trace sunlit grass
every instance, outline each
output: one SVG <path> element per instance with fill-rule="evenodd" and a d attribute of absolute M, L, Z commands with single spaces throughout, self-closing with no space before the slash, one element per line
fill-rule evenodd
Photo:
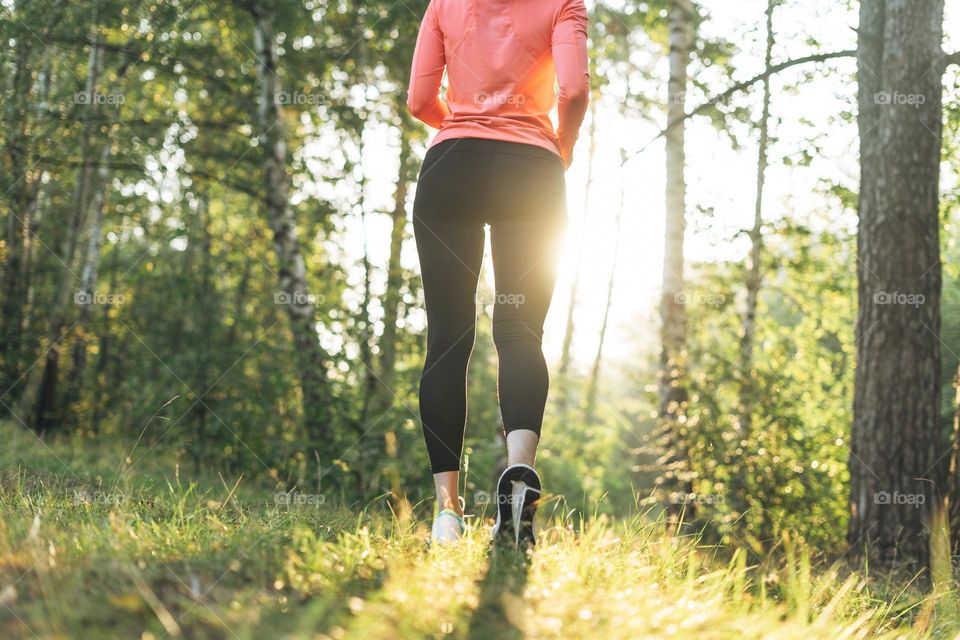
<path fill-rule="evenodd" d="M 230 482 L 192 483 L 174 470 L 158 477 L 133 476 L 122 491 L 102 481 L 30 471 L 36 456 L 51 455 L 39 449 L 22 456 L 20 472 L 5 474 L 0 491 L 0 637 L 365 638 L 775 638 L 954 637 L 957 631 L 955 593 L 942 583 L 937 598 L 924 594 L 918 580 L 905 585 L 852 572 L 842 562 L 829 567 L 812 563 L 807 548 L 787 540 L 761 566 L 748 565 L 745 553 L 706 545 L 694 536 L 668 536 L 662 525 L 639 516 L 625 520 L 566 516 L 562 506 L 544 514 L 539 544 L 530 557 L 488 547 L 488 524 L 474 519 L 462 545 L 428 548 L 425 505 L 414 517 L 398 516 L 384 501 L 353 510 L 329 504 L 293 508 L 275 504 L 271 492 Z"/>

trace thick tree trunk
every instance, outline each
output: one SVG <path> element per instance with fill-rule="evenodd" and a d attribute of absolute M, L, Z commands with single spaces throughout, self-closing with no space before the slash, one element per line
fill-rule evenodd
<path fill-rule="evenodd" d="M 259 91 L 258 117 L 260 130 L 259 139 L 264 151 L 264 169 L 266 212 L 272 232 L 279 268 L 279 287 L 276 298 L 287 310 L 294 346 L 294 355 L 300 381 L 305 426 L 310 450 L 319 453 L 331 438 L 331 397 L 327 358 L 321 347 L 316 327 L 316 316 L 313 298 L 307 284 L 306 270 L 289 198 L 289 183 L 286 164 L 286 148 L 281 115 L 277 99 L 277 51 L 273 29 L 273 19 L 268 3 L 255 3 L 253 7 Z"/>
<path fill-rule="evenodd" d="M 959 363 L 954 379 L 954 411 L 948 483 L 949 525 L 952 537 L 951 548 L 955 555 L 960 549 L 960 365 Z"/>
<path fill-rule="evenodd" d="M 751 243 L 749 265 L 745 280 L 746 298 L 740 347 L 740 362 L 741 382 L 739 392 L 739 431 L 736 435 L 735 451 L 732 457 L 732 475 L 730 485 L 731 506 L 736 513 L 743 513 L 749 504 L 747 497 L 749 482 L 749 471 L 743 467 L 745 461 L 751 458 L 744 453 L 751 447 L 753 426 L 752 422 L 756 393 L 756 383 L 753 370 L 753 351 L 755 339 L 757 302 L 762 282 L 761 267 L 763 241 L 762 234 L 765 175 L 768 163 L 769 125 L 771 97 L 770 75 L 762 79 L 762 104 L 759 131 L 754 219 L 749 235 Z M 772 63 L 772 51 L 775 42 L 773 28 L 773 13 L 778 0 L 768 0 L 766 12 L 766 26 L 765 71 L 770 71 Z"/>
<path fill-rule="evenodd" d="M 674 0 L 671 5 L 669 20 L 668 130 L 666 134 L 666 211 L 661 304 L 661 350 L 659 379 L 660 415 L 661 427 L 659 432 L 663 450 L 660 460 L 663 475 L 657 480 L 665 495 L 665 507 L 669 521 L 675 521 L 683 514 L 688 520 L 694 516 L 693 502 L 686 500 L 692 492 L 692 481 L 689 462 L 685 410 L 687 399 L 686 366 L 686 318 L 683 269 L 684 265 L 685 197 L 684 104 L 688 81 L 687 70 L 693 38 L 694 3 L 689 0 Z"/>
<path fill-rule="evenodd" d="M 858 241 L 858 276 L 857 361 L 849 469 L 851 482 L 849 542 L 853 550 L 881 562 L 900 560 L 922 563 L 928 559 L 929 522 L 944 497 L 947 452 L 939 421 L 940 379 L 940 287 L 938 195 L 941 123 L 942 0 L 868 0 L 861 3 L 858 45 L 858 90 L 861 166 Z"/>

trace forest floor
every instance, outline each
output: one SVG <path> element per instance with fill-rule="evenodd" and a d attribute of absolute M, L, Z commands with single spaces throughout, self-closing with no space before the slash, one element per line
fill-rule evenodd
<path fill-rule="evenodd" d="M 48 447 L 27 434 L 5 425 L 0 431 L 5 443 L 0 461 L 0 638 L 443 638 L 769 638 L 956 637 L 958 629 L 954 593 L 935 598 L 921 592 L 916 582 L 904 586 L 811 562 L 804 548 L 787 544 L 776 558 L 751 567 L 742 553 L 702 544 L 690 537 L 664 535 L 663 526 L 637 517 L 625 520 L 553 516 L 542 522 L 540 541 L 530 557 L 489 548 L 487 523 L 476 520 L 463 544 L 453 547 L 427 549 L 427 525 L 419 518 L 397 516 L 380 501 L 355 510 L 296 498 L 279 505 L 273 493 L 243 486 L 244 480 L 192 483 L 174 469 L 155 475 L 121 466 L 111 474 L 95 449 Z"/>

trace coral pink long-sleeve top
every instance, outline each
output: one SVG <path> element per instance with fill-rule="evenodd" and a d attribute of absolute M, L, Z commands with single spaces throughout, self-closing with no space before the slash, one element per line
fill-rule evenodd
<path fill-rule="evenodd" d="M 483 138 L 532 144 L 559 154 L 567 165 L 588 103 L 589 77 L 586 46 L 588 19 L 583 0 L 431 0 L 421 23 L 413 60 L 407 103 L 412 115 L 439 131 L 432 144 L 451 138 Z M 558 125 L 556 132 L 548 115 L 557 101 Z M 445 101 L 439 94 L 445 68 L 448 75 Z"/>

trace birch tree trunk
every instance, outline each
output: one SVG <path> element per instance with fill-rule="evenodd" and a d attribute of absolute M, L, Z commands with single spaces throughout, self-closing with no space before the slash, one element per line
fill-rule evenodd
<path fill-rule="evenodd" d="M 751 447 L 753 426 L 752 422 L 756 393 L 756 384 L 753 369 L 753 351 L 755 339 L 757 302 L 762 282 L 761 266 L 763 241 L 762 234 L 765 175 L 768 163 L 769 127 L 771 94 L 769 73 L 772 65 L 772 52 L 775 41 L 773 29 L 773 14 L 778 0 L 768 0 L 765 17 L 766 41 L 764 64 L 765 75 L 762 81 L 762 102 L 759 132 L 755 202 L 753 224 L 749 234 L 751 244 L 748 270 L 746 276 L 746 298 L 740 347 L 740 362 L 741 382 L 739 392 L 739 432 L 736 436 L 735 450 L 732 459 L 732 473 L 730 486 L 731 506 L 738 513 L 743 513 L 748 506 L 747 494 L 749 483 L 749 471 L 742 466 L 751 457 L 743 454 Z"/>
<path fill-rule="evenodd" d="M 897 560 L 923 564 L 928 560 L 929 524 L 940 508 L 945 487 L 947 452 L 940 426 L 940 310 L 941 272 L 939 249 L 938 187 L 941 141 L 943 0 L 868 0 L 861 3 L 858 35 L 858 92 L 861 165 L 858 240 L 858 313 L 856 329 L 857 359 L 849 468 L 851 487 L 848 541 L 852 549 L 881 564 Z"/>
<path fill-rule="evenodd" d="M 32 180 L 33 184 L 30 193 L 30 205 L 23 234 L 23 274 L 24 304 L 20 312 L 23 316 L 19 320 L 19 330 L 23 336 L 31 331 L 33 318 L 29 310 L 33 309 L 35 291 L 33 285 L 33 263 L 36 245 L 34 241 L 44 209 L 46 198 L 45 186 L 49 179 L 49 172 L 45 169 L 41 169 Z M 38 112 L 47 112 L 51 108 L 48 102 L 53 75 L 51 59 L 55 54 L 54 48 L 48 48 L 44 54 L 44 59 L 37 80 L 37 93 L 36 108 Z M 15 345 L 13 362 L 15 366 L 22 355 L 22 339 L 16 338 L 19 344 Z"/>
<path fill-rule="evenodd" d="M 109 136 L 103 147 L 97 172 L 96 188 L 93 194 L 90 206 L 92 217 L 87 246 L 80 275 L 80 285 L 77 292 L 78 297 L 83 300 L 92 300 L 96 287 L 102 244 L 104 212 L 107 195 L 110 185 L 110 162 L 112 158 L 112 140 Z M 78 397 L 87 362 L 86 356 L 87 346 L 86 326 L 89 320 L 91 304 L 81 304 L 72 353 L 73 366 L 70 374 L 71 380 L 68 386 L 71 394 Z"/>
<path fill-rule="evenodd" d="M 23 390 L 16 407 L 15 414 L 25 425 L 34 427 L 39 432 L 45 432 L 56 420 L 57 390 L 60 356 L 68 306 L 71 301 L 79 263 L 78 249 L 88 212 L 92 175 L 91 141 L 95 131 L 99 105 L 96 96 L 102 64 L 102 48 L 99 38 L 97 21 L 94 15 L 85 90 L 86 94 L 85 115 L 80 144 L 81 165 L 78 171 L 62 256 L 60 278 L 50 313 L 47 333 L 41 348 L 43 364 L 39 364 L 28 371 L 23 382 Z"/>
<path fill-rule="evenodd" d="M 665 135 L 666 161 L 666 211 L 661 304 L 661 347 L 659 385 L 661 427 L 659 433 L 663 450 L 660 460 L 663 472 L 657 482 L 665 493 L 665 507 L 669 522 L 676 522 L 684 512 L 687 519 L 693 517 L 694 505 L 686 499 L 692 492 L 688 453 L 685 407 L 687 401 L 686 372 L 686 318 L 683 269 L 684 265 L 685 197 L 684 101 L 688 82 L 687 70 L 693 38 L 693 22 L 695 7 L 691 0 L 672 0 L 669 18 L 668 130 Z"/>
<path fill-rule="evenodd" d="M 277 51 L 273 28 L 273 18 L 268 3 L 253 3 L 252 9 L 255 25 L 255 45 L 259 91 L 258 119 L 259 139 L 264 151 L 265 207 L 271 229 L 279 268 L 279 288 L 275 299 L 286 307 L 294 345 L 294 354 L 300 381 L 305 427 L 310 449 L 318 454 L 331 437 L 331 397 L 327 358 L 320 345 L 316 325 L 315 309 L 306 278 L 306 271 L 289 197 L 289 183 L 286 164 L 286 146 L 277 94 Z"/>

